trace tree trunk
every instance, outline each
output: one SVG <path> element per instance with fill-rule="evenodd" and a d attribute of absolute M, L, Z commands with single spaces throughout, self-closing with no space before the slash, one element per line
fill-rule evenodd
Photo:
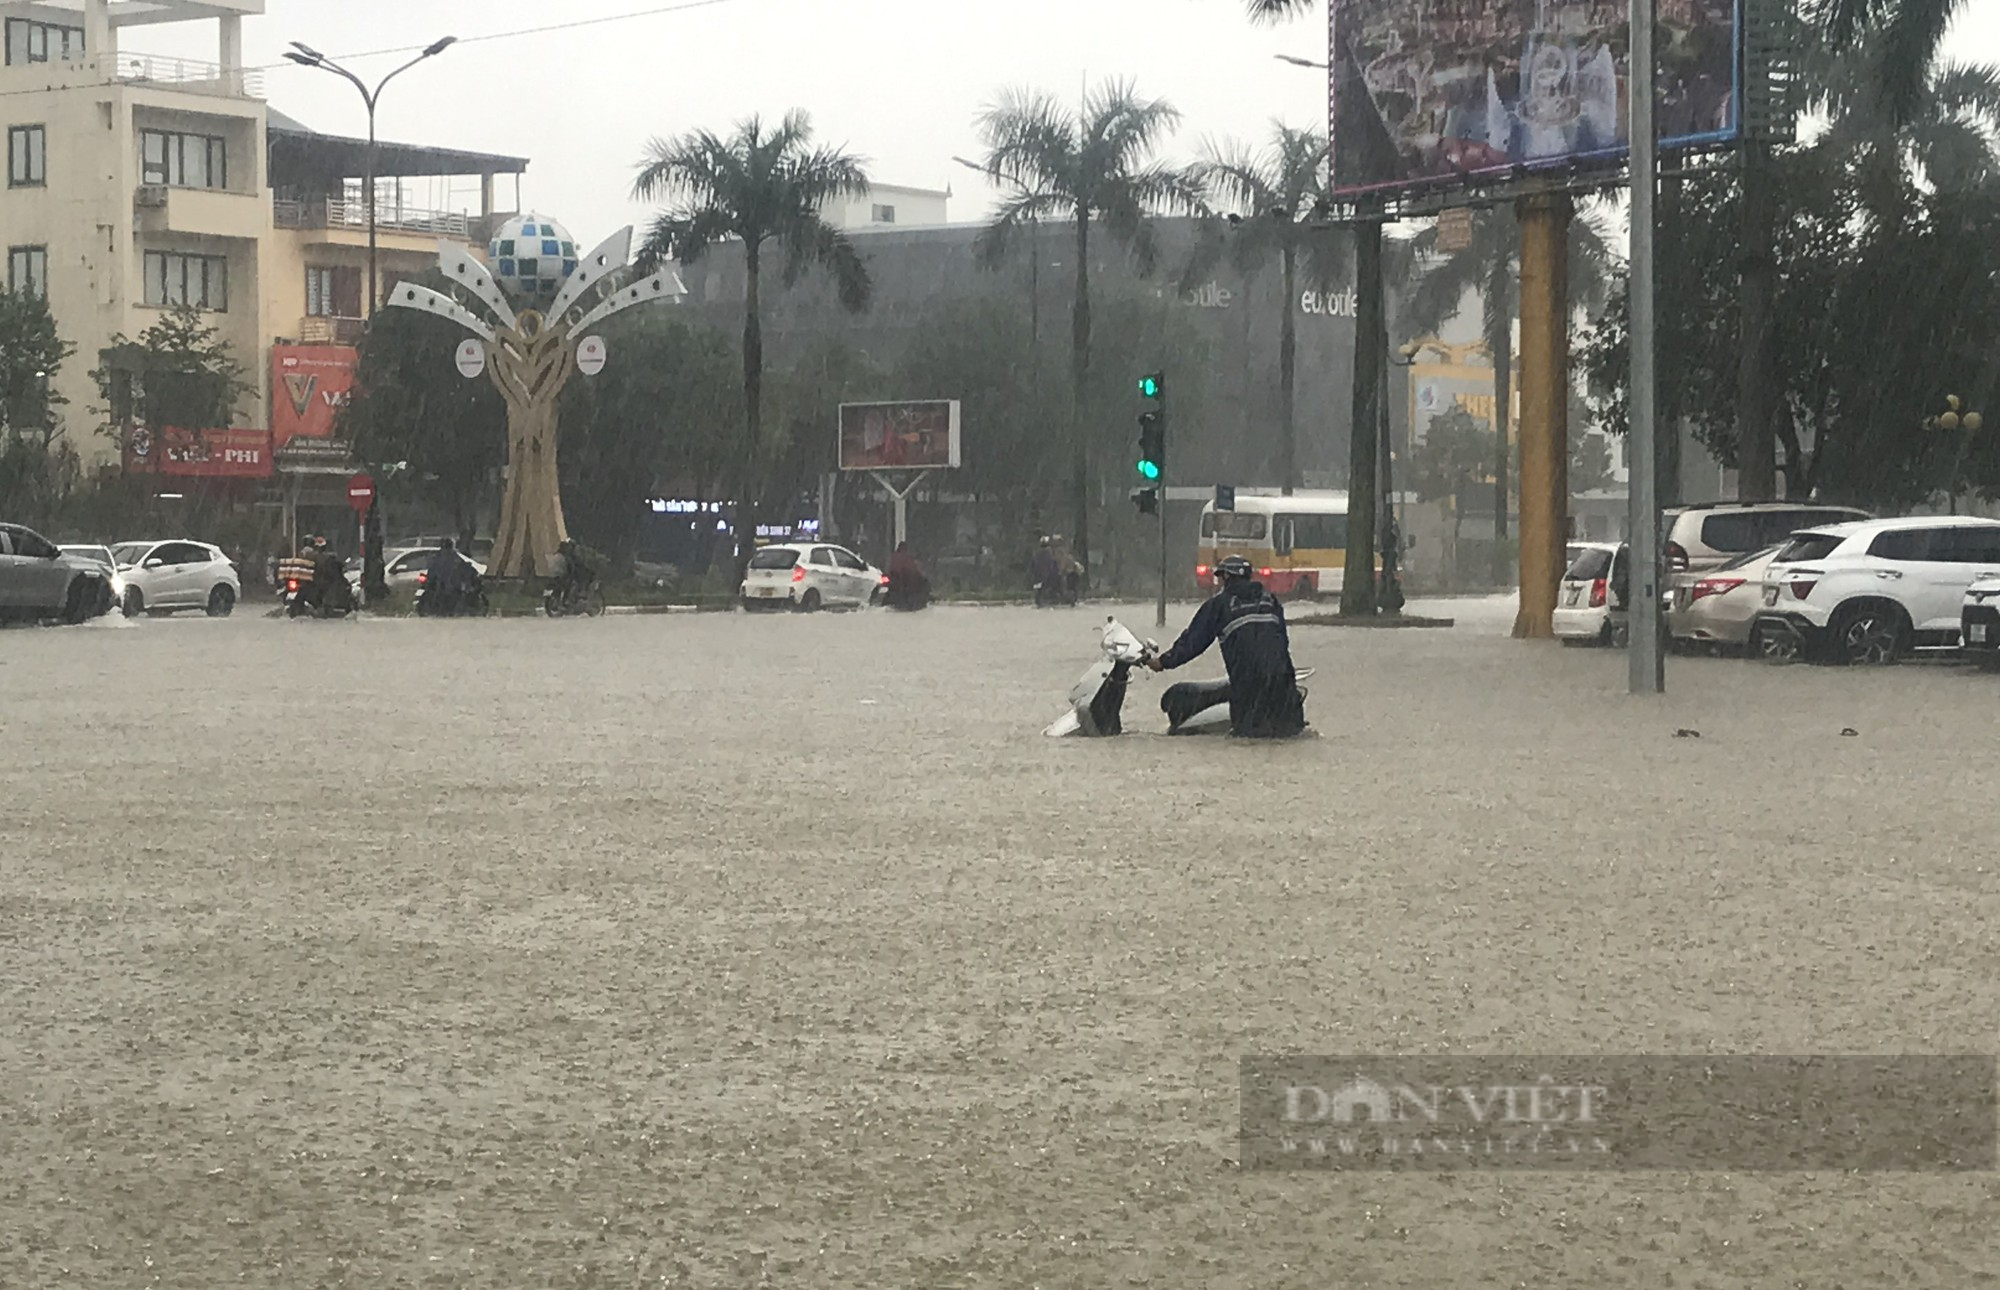
<path fill-rule="evenodd" d="M 1375 543 L 1378 504 L 1377 495 L 1380 411 L 1386 374 L 1386 330 L 1382 267 L 1382 226 L 1378 217 L 1354 225 L 1357 300 L 1351 407 L 1347 531 L 1341 602 L 1342 616 L 1372 617 L 1378 612 Z"/>
<path fill-rule="evenodd" d="M 1087 405 L 1088 383 L 1091 354 L 1092 325 L 1089 283 L 1089 211 L 1079 206 L 1076 225 L 1076 293 L 1073 307 L 1071 428 L 1073 457 L 1072 470 L 1074 544 L 1071 552 L 1085 567 L 1086 581 L 1092 572 L 1089 533 L 1090 490 L 1092 480 Z"/>
<path fill-rule="evenodd" d="M 1771 428 L 1775 373 L 1772 369 L 1773 301 L 1775 274 L 1771 157 L 1763 145 L 1747 144 L 1742 155 L 1743 209 L 1740 336 L 1737 405 L 1739 501 L 1771 500 L 1776 497 L 1776 447 Z"/>
<path fill-rule="evenodd" d="M 737 540 L 737 576 L 740 581 L 755 550 L 760 481 L 758 463 L 762 447 L 763 342 L 761 320 L 760 244 L 751 241 L 746 247 L 746 297 L 743 339 L 743 375 L 745 402 L 745 441 L 739 461 L 734 520 Z"/>
<path fill-rule="evenodd" d="M 1282 494 L 1289 495 L 1302 485 L 1297 440 L 1296 413 L 1296 249 L 1288 244 L 1282 250 L 1283 286 L 1280 343 L 1281 420 L 1282 442 Z"/>
<path fill-rule="evenodd" d="M 1494 494 L 1495 526 L 1494 577 L 1503 586 L 1509 579 L 1509 565 L 1504 548 L 1509 529 L 1510 493 L 1510 449 L 1513 353 L 1512 348 L 1512 309 L 1488 306 L 1495 315 L 1487 340 L 1490 356 L 1494 366 L 1496 457 Z M 1489 302 L 1510 300 L 1509 265 L 1512 256 L 1495 256 L 1486 288 Z"/>

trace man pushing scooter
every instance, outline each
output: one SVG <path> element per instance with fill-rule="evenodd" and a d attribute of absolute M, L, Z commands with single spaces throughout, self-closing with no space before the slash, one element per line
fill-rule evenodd
<path fill-rule="evenodd" d="M 1301 734 L 1306 724 L 1281 604 L 1253 576 L 1251 564 L 1240 556 L 1219 561 L 1215 571 L 1222 587 L 1203 604 L 1175 645 L 1148 661 L 1153 671 L 1172 670 L 1195 660 L 1219 639 L 1230 682 L 1231 734 L 1244 738 L 1285 738 Z"/>

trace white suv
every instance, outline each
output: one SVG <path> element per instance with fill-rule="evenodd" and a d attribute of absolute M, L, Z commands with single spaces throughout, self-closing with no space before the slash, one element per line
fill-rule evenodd
<path fill-rule="evenodd" d="M 1971 583 L 2000 575 L 2000 521 L 1968 517 L 1912 517 L 1831 525 L 1795 533 L 1773 559 L 1763 579 L 1763 607 L 1753 627 L 1753 641 L 1765 657 L 1818 656 L 1843 664 L 1887 664 L 1918 648 L 1955 648 L 1959 642 L 1962 602 Z"/>
<path fill-rule="evenodd" d="M 1868 512 L 1851 508 L 1810 503 L 1780 502 L 1721 503 L 1674 508 L 1665 512 L 1665 538 L 1661 553 L 1668 575 L 1707 572 L 1738 556 L 1776 545 L 1793 533 L 1807 528 L 1874 518 Z"/>

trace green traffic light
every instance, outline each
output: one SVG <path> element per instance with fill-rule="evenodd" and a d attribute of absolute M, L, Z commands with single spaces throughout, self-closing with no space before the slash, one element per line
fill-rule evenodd
<path fill-rule="evenodd" d="M 1150 399 L 1159 397 L 1162 385 L 1161 377 L 1157 374 L 1143 376 L 1138 382 L 1138 389 L 1143 396 Z"/>
<path fill-rule="evenodd" d="M 1138 472 L 1145 478 L 1149 480 L 1158 480 L 1161 473 L 1159 463 L 1148 460 L 1142 460 L 1136 463 Z"/>

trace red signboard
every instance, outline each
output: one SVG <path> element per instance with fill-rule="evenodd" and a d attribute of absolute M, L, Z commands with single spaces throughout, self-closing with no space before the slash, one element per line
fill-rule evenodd
<path fill-rule="evenodd" d="M 127 471 L 193 478 L 269 478 L 274 474 L 270 431 L 245 429 L 214 429 L 202 431 L 166 430 L 156 435 L 139 426 L 128 435 L 125 459 Z"/>
<path fill-rule="evenodd" d="M 272 421 L 273 448 L 281 449 L 295 437 L 325 440 L 334 438 L 338 413 L 349 401 L 355 384 L 358 350 L 339 346 L 273 346 Z"/>
<path fill-rule="evenodd" d="M 357 474 L 348 481 L 348 498 L 350 506 L 358 513 L 365 514 L 375 499 L 375 483 L 368 474 Z"/>

